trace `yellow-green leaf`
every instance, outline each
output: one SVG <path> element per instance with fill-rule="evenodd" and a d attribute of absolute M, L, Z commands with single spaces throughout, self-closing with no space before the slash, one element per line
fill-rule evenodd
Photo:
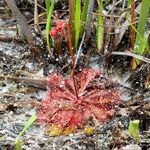
<path fill-rule="evenodd" d="M 139 125 L 140 121 L 138 120 L 132 120 L 134 121 L 130 121 L 128 131 L 130 135 L 134 138 L 136 143 L 138 142 L 139 136 Z"/>

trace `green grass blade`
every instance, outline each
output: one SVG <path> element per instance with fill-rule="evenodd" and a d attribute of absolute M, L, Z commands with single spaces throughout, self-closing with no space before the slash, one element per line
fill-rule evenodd
<path fill-rule="evenodd" d="M 136 53 L 137 53 L 138 50 L 138 54 L 143 56 L 145 53 L 150 53 L 150 51 L 148 45 L 148 40 L 150 32 L 149 34 L 148 32 L 148 36 L 147 34 L 146 38 L 142 38 L 140 34 L 134 26 L 130 23 L 130 26 L 134 29 L 136 33 L 139 37 L 142 44 L 140 45 L 136 48 L 134 48 L 133 52 Z M 139 64 L 140 62 L 140 60 L 138 59 L 133 58 L 136 63 Z"/>
<path fill-rule="evenodd" d="M 47 16 L 48 16 L 50 5 L 50 0 L 45 0 L 46 8 L 46 12 Z"/>
<path fill-rule="evenodd" d="M 141 47 L 143 44 L 143 39 L 142 41 L 141 36 L 144 40 L 144 35 L 146 30 L 147 20 L 148 22 L 148 17 L 150 9 L 150 0 L 142 0 L 142 4 L 140 14 L 139 21 L 137 29 L 137 32 L 140 33 L 136 35 L 136 39 L 135 46 L 137 47 L 134 52 L 140 54 Z"/>
<path fill-rule="evenodd" d="M 105 2 L 103 6 L 104 7 L 112 0 L 105 0 Z"/>
<path fill-rule="evenodd" d="M 143 41 L 143 45 L 141 47 L 140 55 L 144 55 L 146 53 L 150 53 L 149 49 L 148 48 L 148 40 L 150 32 L 146 37 L 144 43 Z"/>
<path fill-rule="evenodd" d="M 49 32 L 51 29 L 51 22 L 52 12 L 54 8 L 55 2 L 55 0 L 52 0 L 51 5 L 49 9 L 48 16 L 47 15 L 46 29 L 46 36 L 47 46 L 50 52 L 50 43 Z"/>
<path fill-rule="evenodd" d="M 85 0 L 84 3 L 84 4 L 81 16 L 81 22 L 82 26 L 81 24 L 80 34 L 82 37 L 84 29 L 86 23 L 87 15 L 88 8 L 89 4 L 89 0 Z"/>
<path fill-rule="evenodd" d="M 20 137 L 18 136 L 15 141 L 16 150 L 22 150 L 22 144 L 20 140 Z"/>
<path fill-rule="evenodd" d="M 144 40 L 138 31 L 131 22 L 130 25 L 134 30 L 139 37 L 141 41 L 142 39 L 144 43 Z M 128 20 L 130 23 L 129 19 Z"/>
<path fill-rule="evenodd" d="M 128 8 L 131 4 L 131 1 L 133 0 L 128 0 Z"/>
<path fill-rule="evenodd" d="M 78 46 L 79 37 L 80 33 L 80 27 L 81 19 L 80 21 L 81 17 L 80 14 L 81 16 L 81 0 L 76 0 L 75 7 L 75 15 L 74 13 L 75 17 L 75 21 L 74 19 L 75 23 L 75 48 L 79 47 Z"/>
<path fill-rule="evenodd" d="M 103 24 L 103 17 L 102 16 L 98 16 L 97 25 L 97 31 L 96 42 L 98 50 L 99 53 L 101 49 L 103 44 L 103 31 L 104 33 Z M 100 0 L 100 4 L 98 12 L 100 14 L 102 12 L 103 6 L 102 1 Z"/>
<path fill-rule="evenodd" d="M 29 119 L 25 125 L 25 126 L 21 132 L 20 131 L 19 136 L 22 136 L 30 127 L 37 119 L 37 116 L 36 115 L 32 115 Z"/>
<path fill-rule="evenodd" d="M 20 140 L 20 137 L 25 134 L 25 133 L 37 119 L 37 116 L 36 115 L 32 115 L 26 123 L 24 128 L 23 129 L 19 134 L 20 135 L 16 138 L 15 142 L 16 150 L 22 150 L 22 144 Z"/>

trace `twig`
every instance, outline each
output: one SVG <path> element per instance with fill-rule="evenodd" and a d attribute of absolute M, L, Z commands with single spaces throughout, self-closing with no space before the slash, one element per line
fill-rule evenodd
<path fill-rule="evenodd" d="M 10 56 L 12 55 L 7 54 L 2 51 L 0 51 L 0 58 L 1 60 L 5 59 L 5 62 L 12 62 L 13 63 L 18 62 L 18 59 L 14 57 Z"/>
<path fill-rule="evenodd" d="M 97 16 L 100 16 L 110 18 L 111 16 L 112 15 L 101 13 L 103 12 L 96 14 L 98 13 L 91 12 L 90 14 Z M 121 17 L 119 16 L 113 15 L 115 16 L 112 17 L 117 18 Z"/>
<path fill-rule="evenodd" d="M 125 7 L 126 0 L 123 0 L 122 11 Z"/>
<path fill-rule="evenodd" d="M 45 89 L 44 90 L 46 89 L 46 84 L 47 80 L 45 78 L 41 79 L 42 78 L 38 79 L 27 78 L 21 77 L 7 76 L 0 76 L 0 80 L 9 80 L 17 83 L 21 83 L 20 82 L 27 85 L 41 89 Z"/>
<path fill-rule="evenodd" d="M 37 16 L 38 18 L 38 19 L 46 14 L 46 12 L 44 12 L 42 13 Z M 28 24 L 32 22 L 34 19 L 33 17 L 32 19 L 31 19 L 27 22 Z M 43 23 L 46 24 L 46 21 Z M 39 24 L 39 23 L 38 22 L 38 24 Z"/>
<path fill-rule="evenodd" d="M 134 57 L 132 58 L 136 58 L 150 64 L 150 59 L 146 57 L 140 55 L 127 51 L 125 52 L 113 52 L 110 54 L 116 55 L 129 56 Z"/>
<path fill-rule="evenodd" d="M 34 0 L 34 19 L 35 29 L 38 29 L 39 28 L 38 17 L 38 13 L 37 4 L 37 0 Z"/>
<path fill-rule="evenodd" d="M 7 42 L 16 41 L 14 42 L 22 43 L 23 41 L 23 39 L 18 37 L 19 36 L 9 36 L 1 35 L 0 33 L 0 41 Z"/>

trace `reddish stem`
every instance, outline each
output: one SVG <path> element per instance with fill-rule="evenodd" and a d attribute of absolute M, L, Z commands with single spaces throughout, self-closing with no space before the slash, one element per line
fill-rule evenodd
<path fill-rule="evenodd" d="M 75 73 L 74 75 L 75 69 L 75 61 L 72 48 L 71 35 L 70 29 L 70 25 L 69 24 L 65 25 L 67 26 L 68 35 L 68 39 L 69 51 L 71 57 L 72 63 L 72 77 L 74 86 L 75 94 L 78 100 L 78 95 L 76 86 L 75 77 Z"/>
<path fill-rule="evenodd" d="M 69 0 L 69 21 L 70 29 L 73 29 L 74 27 L 73 21 L 74 17 L 74 2 L 75 4 L 74 0 Z M 74 30 L 72 30 L 71 33 L 71 38 L 73 44 L 74 41 Z"/>

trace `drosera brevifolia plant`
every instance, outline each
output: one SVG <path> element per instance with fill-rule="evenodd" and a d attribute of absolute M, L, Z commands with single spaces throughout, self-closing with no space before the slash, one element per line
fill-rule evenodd
<path fill-rule="evenodd" d="M 69 130 L 74 131 L 78 128 L 83 128 L 86 121 L 92 117 L 94 121 L 99 122 L 106 122 L 110 117 L 114 115 L 115 111 L 113 106 L 119 102 L 120 102 L 120 92 L 114 89 L 105 89 L 105 85 L 99 80 L 103 75 L 99 71 L 94 69 L 87 68 L 84 69 L 75 76 L 75 84 L 76 88 L 74 87 L 73 80 L 70 76 L 64 77 L 56 73 L 50 75 L 47 85 L 48 86 L 47 99 L 43 100 L 41 105 L 38 109 L 38 118 L 39 122 L 48 124 L 53 127 L 51 129 L 58 127 L 60 132 L 65 134 Z"/>
<path fill-rule="evenodd" d="M 46 124 L 49 126 L 49 134 L 53 136 L 60 135 L 62 134 L 67 135 L 71 133 L 76 131 L 76 129 L 80 128 L 84 128 L 84 126 L 89 119 L 92 119 L 96 123 L 103 123 L 109 120 L 109 118 L 113 116 L 115 112 L 114 107 L 117 104 L 121 101 L 121 92 L 114 88 L 108 86 L 106 87 L 106 82 L 101 82 L 100 79 L 104 77 L 99 70 L 94 69 L 90 68 L 85 68 L 81 71 L 75 74 L 75 64 L 71 40 L 70 28 L 69 24 L 64 24 L 67 30 L 69 50 L 72 61 L 72 71 L 71 76 L 64 76 L 57 73 L 52 73 L 49 77 L 47 83 L 47 98 L 43 100 L 41 104 L 37 110 L 38 122 Z M 57 27 L 55 31 L 57 32 Z M 113 81 L 108 81 L 109 83 Z"/>

